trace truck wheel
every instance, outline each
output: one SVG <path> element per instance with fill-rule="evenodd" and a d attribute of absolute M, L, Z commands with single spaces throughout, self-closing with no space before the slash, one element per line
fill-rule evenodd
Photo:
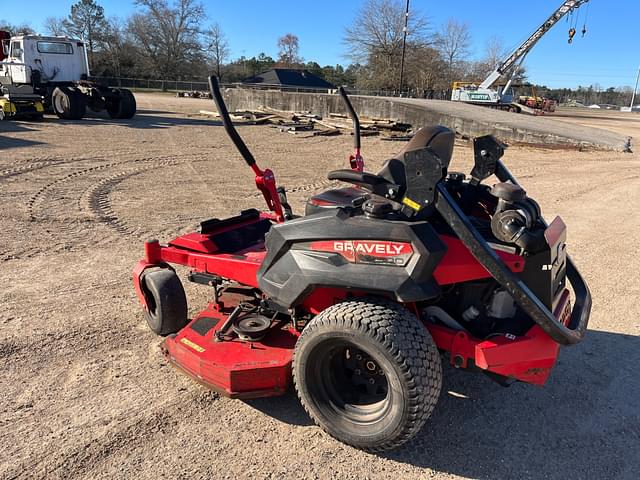
<path fill-rule="evenodd" d="M 429 333 L 416 317 L 399 304 L 382 299 L 366 298 L 348 301 L 331 306 L 315 317 L 305 328 L 296 345 L 293 360 L 293 377 L 296 390 L 304 408 L 319 426 L 336 439 L 360 449 L 371 451 L 381 451 L 398 447 L 410 439 L 421 429 L 433 410 L 440 394 L 442 379 L 441 361 L 437 348 Z"/>
<path fill-rule="evenodd" d="M 119 89 L 119 98 L 107 103 L 107 111 L 110 117 L 116 119 L 130 119 L 135 115 L 137 107 L 135 98 L 131 91 L 126 89 Z"/>
<path fill-rule="evenodd" d="M 59 118 L 67 120 L 78 120 L 82 119 L 86 111 L 86 102 L 83 94 L 69 87 L 56 87 L 52 94 L 52 99 L 51 101 L 54 112 Z"/>
<path fill-rule="evenodd" d="M 149 327 L 155 333 L 163 336 L 177 332 L 187 324 L 187 303 L 184 289 L 177 275 L 173 270 L 166 268 L 149 271 L 144 274 L 142 287 L 147 303 L 148 309 L 144 314 Z"/>

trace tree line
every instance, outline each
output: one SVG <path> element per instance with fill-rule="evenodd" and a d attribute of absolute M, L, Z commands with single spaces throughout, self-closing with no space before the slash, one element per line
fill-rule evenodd
<path fill-rule="evenodd" d="M 364 0 L 353 21 L 345 28 L 342 40 L 348 65 L 321 65 L 300 56 L 300 38 L 294 33 L 285 33 L 277 40 L 278 56 L 274 58 L 263 53 L 248 57 L 232 58 L 229 41 L 221 25 L 210 21 L 200 0 L 134 0 L 136 11 L 128 18 L 108 16 L 97 0 L 80 0 L 71 7 L 68 16 L 48 18 L 45 23 L 45 33 L 83 38 L 87 44 L 90 66 L 93 76 L 101 76 L 179 80 L 202 79 L 213 70 L 225 82 L 238 82 L 275 67 L 304 68 L 332 83 L 364 90 L 397 91 L 400 87 L 400 64 L 404 55 L 403 89 L 423 97 L 445 97 L 454 81 L 481 82 L 508 54 L 499 37 L 492 37 L 486 43 L 479 59 L 472 57 L 472 38 L 467 24 L 451 19 L 439 26 L 433 26 L 422 12 L 413 9 L 406 18 L 404 0 Z M 609 88 L 599 96 L 614 104 L 620 102 L 627 92 Z M 539 87 L 559 100 L 576 97 L 571 90 L 554 91 Z M 4 25 L 4 29 L 14 32 L 33 32 L 28 25 Z M 515 75 L 515 84 L 526 84 L 526 71 L 522 69 Z M 596 96 L 580 91 L 580 95 L 593 100 Z M 527 94 L 527 88 L 520 88 L 522 94 Z"/>

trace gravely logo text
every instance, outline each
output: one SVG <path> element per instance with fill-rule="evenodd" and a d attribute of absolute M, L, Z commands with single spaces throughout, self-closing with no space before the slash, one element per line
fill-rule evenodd
<path fill-rule="evenodd" d="M 350 252 L 363 253 L 371 255 L 398 255 L 411 252 L 410 246 L 406 244 L 393 243 L 363 242 L 364 241 L 356 242 L 338 241 L 334 243 L 334 250 L 337 252 Z M 410 247 L 408 252 L 403 251 L 408 247 Z"/>
<path fill-rule="evenodd" d="M 351 263 L 379 264 L 383 265 L 404 266 L 412 256 L 413 250 L 410 243 L 380 241 L 358 240 L 338 240 L 334 241 L 323 241 L 311 242 L 310 248 L 315 251 L 331 252 L 338 253 Z"/>

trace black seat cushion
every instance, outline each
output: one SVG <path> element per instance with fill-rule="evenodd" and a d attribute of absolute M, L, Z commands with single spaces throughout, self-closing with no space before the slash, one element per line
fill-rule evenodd
<path fill-rule="evenodd" d="M 406 185 L 404 162 L 405 153 L 429 147 L 440 159 L 445 169 L 449 165 L 452 155 L 456 133 L 446 127 L 440 125 L 420 128 L 402 151 L 385 163 L 382 169 L 377 175 L 381 182 L 385 180 L 393 184 L 402 186 Z M 309 215 L 325 209 L 351 205 L 353 201 L 367 195 L 366 191 L 352 187 L 335 189 L 323 192 L 310 198 L 307 202 L 304 215 Z M 329 179 L 348 177 L 353 177 L 349 181 L 363 175 L 374 180 L 376 176 L 367 173 L 359 174 L 340 170 L 329 174 Z"/>
<path fill-rule="evenodd" d="M 334 208 L 342 206 L 350 206 L 354 200 L 358 199 L 367 195 L 367 192 L 361 189 L 353 187 L 346 187 L 348 188 L 333 189 L 322 192 L 309 198 L 306 204 L 305 211 L 305 215 L 310 215 L 328 208 Z"/>

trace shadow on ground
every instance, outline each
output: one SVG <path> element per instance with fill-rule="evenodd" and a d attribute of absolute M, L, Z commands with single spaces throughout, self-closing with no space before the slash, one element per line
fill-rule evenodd
<path fill-rule="evenodd" d="M 446 473 L 479 479 L 502 478 L 635 478 L 640 469 L 640 383 L 637 369 L 640 364 L 640 337 L 591 330 L 583 344 L 562 350 L 559 361 L 547 385 L 543 388 L 522 384 L 515 384 L 508 388 L 500 387 L 484 375 L 467 373 L 445 367 L 443 391 L 438 405 L 431 418 L 418 436 L 402 448 L 380 455 L 388 459 Z M 309 425 L 309 420 L 294 394 L 290 393 L 281 398 L 250 401 L 249 405 L 281 421 L 296 425 Z"/>
<path fill-rule="evenodd" d="M 88 127 L 110 125 L 116 125 L 134 129 L 165 129 L 177 126 L 200 126 L 207 124 L 214 126 L 222 126 L 221 122 L 204 116 L 192 118 L 186 117 L 181 114 L 174 114 L 166 112 L 151 110 L 143 110 L 137 112 L 135 116 L 131 119 L 112 119 L 103 113 L 92 113 L 81 120 L 75 121 L 55 119 L 62 124 L 71 123 Z M 244 126 L 241 122 L 235 126 Z"/>
<path fill-rule="evenodd" d="M 8 120 L 0 122 L 0 151 L 13 148 L 26 147 L 43 144 L 43 142 L 3 136 L 4 133 L 20 133 L 40 130 L 37 127 L 40 122 L 28 122 Z"/>

